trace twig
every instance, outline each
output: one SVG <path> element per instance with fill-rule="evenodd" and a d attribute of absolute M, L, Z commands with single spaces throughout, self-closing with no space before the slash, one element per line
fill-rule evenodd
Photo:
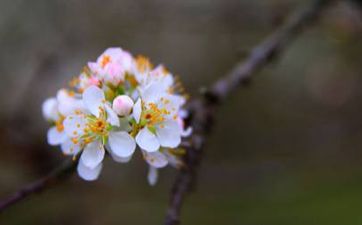
<path fill-rule="evenodd" d="M 0 203 L 0 213 L 9 207 L 20 201 L 25 199 L 27 197 L 32 194 L 38 193 L 60 182 L 70 176 L 75 170 L 78 160 L 67 160 L 58 168 L 48 175 L 22 188 L 16 192 L 4 199 Z"/>
<path fill-rule="evenodd" d="M 316 0 L 304 9 L 291 16 L 283 26 L 263 41 L 260 45 L 256 46 L 250 55 L 246 60 L 238 64 L 230 73 L 223 77 L 212 86 L 210 90 L 206 92 L 203 100 L 196 99 L 187 106 L 190 113 L 189 125 L 193 127 L 194 132 L 191 138 L 191 146 L 186 147 L 187 153 L 184 159 L 186 166 L 180 170 L 173 185 L 170 196 L 170 200 L 165 221 L 165 225 L 176 225 L 180 223 L 180 212 L 185 197 L 191 190 L 196 180 L 197 171 L 202 157 L 202 153 L 205 137 L 212 126 L 213 117 L 215 109 L 221 102 L 241 85 L 249 82 L 250 76 L 272 61 L 275 57 L 281 53 L 286 44 L 302 31 L 305 25 L 315 20 L 323 9 L 333 0 Z"/>

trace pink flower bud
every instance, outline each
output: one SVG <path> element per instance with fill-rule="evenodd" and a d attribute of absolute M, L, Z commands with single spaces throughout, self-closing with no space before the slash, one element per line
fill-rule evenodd
<path fill-rule="evenodd" d="M 133 107 L 134 103 L 132 99 L 126 95 L 121 95 L 117 97 L 116 97 L 113 102 L 113 106 L 112 107 L 115 112 L 120 116 L 125 116 L 129 115 Z"/>

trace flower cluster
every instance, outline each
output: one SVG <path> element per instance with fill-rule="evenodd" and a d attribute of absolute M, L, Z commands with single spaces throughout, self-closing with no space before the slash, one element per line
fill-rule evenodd
<path fill-rule="evenodd" d="M 182 107 L 186 101 L 186 97 L 180 84 L 168 70 L 162 65 L 154 67 L 147 58 L 143 56 L 133 57 L 130 53 L 119 48 L 109 48 L 94 62 L 89 62 L 77 77 L 70 82 L 69 88 L 59 90 L 56 96 L 48 99 L 43 103 L 43 113 L 45 118 L 53 124 L 47 134 L 48 143 L 53 146 L 60 145 L 62 152 L 75 158 L 80 155 L 77 169 L 79 176 L 86 180 L 93 180 L 97 179 L 102 168 L 102 161 L 107 153 L 116 161 L 124 163 L 129 161 L 136 150 L 138 145 L 143 157 L 150 167 L 148 177 L 149 183 L 153 185 L 157 179 L 157 169 L 170 164 L 177 167 L 182 164 L 178 157 L 184 153 L 179 147 L 182 138 L 191 134 L 191 128 L 184 128 L 184 122 L 185 112 Z"/>

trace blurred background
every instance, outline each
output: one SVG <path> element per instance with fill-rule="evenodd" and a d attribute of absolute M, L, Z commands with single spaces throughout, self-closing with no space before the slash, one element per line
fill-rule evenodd
<path fill-rule="evenodd" d="M 278 225 L 303 224 L 334 225 L 362 224 L 362 41 L 362 10 L 355 5 L 344 2 L 330 7 L 316 24 L 309 28 L 290 45 L 280 59 L 257 74 L 250 87 L 240 90 L 220 108 L 213 134 L 209 137 L 199 175 L 198 189 L 187 200 L 182 213 L 183 224 Z M 201 87 L 207 87 L 216 79 L 229 71 L 235 63 L 244 58 L 252 48 L 275 29 L 291 12 L 310 1 L 296 0 L 126 0 L 50 1 L 0 0 L 0 198 L 49 172 L 65 159 L 60 150 L 46 145 L 47 123 L 42 119 L 41 102 L 67 84 L 69 79 L 78 73 L 87 61 L 94 60 L 108 47 L 119 46 L 136 54 L 146 54 L 155 64 L 162 63 L 181 78 L 191 96 L 197 96 Z M 157 187 L 150 187 L 146 182 L 147 167 L 139 155 L 127 164 L 118 164 L 108 159 L 97 182 L 88 183 L 75 176 L 40 195 L 34 196 L 11 208 L 0 216 L 0 225 L 37 224 L 73 225 L 78 224 L 162 224 L 168 200 L 169 190 L 176 173 L 173 168 L 162 169 Z"/>

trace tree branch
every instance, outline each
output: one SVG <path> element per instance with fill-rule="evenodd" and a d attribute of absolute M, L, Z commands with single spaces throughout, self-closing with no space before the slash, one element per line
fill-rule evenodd
<path fill-rule="evenodd" d="M 303 30 L 304 26 L 316 20 L 321 11 L 330 4 L 333 0 L 315 0 L 304 9 L 291 16 L 283 26 L 268 37 L 260 44 L 256 46 L 247 59 L 237 64 L 231 72 L 216 82 L 205 94 L 203 99 L 194 99 L 188 106 L 190 117 L 188 121 L 188 125 L 192 126 L 194 130 L 193 134 L 190 138 L 190 145 L 184 147 L 188 150 L 184 159 L 185 167 L 180 170 L 173 185 L 170 196 L 170 200 L 165 221 L 165 225 L 176 225 L 180 223 L 180 213 L 182 205 L 186 196 L 191 190 L 196 180 L 197 170 L 201 160 L 205 138 L 213 124 L 213 119 L 215 108 L 221 103 L 234 91 L 242 84 L 246 84 L 252 75 L 265 66 L 278 56 L 286 45 Z"/>
<path fill-rule="evenodd" d="M 48 175 L 32 183 L 31 183 L 12 194 L 5 198 L 0 202 L 0 213 L 16 203 L 20 202 L 32 194 L 38 193 L 58 183 L 67 178 L 74 172 L 78 162 L 78 160 L 66 160 L 63 164 Z"/>

